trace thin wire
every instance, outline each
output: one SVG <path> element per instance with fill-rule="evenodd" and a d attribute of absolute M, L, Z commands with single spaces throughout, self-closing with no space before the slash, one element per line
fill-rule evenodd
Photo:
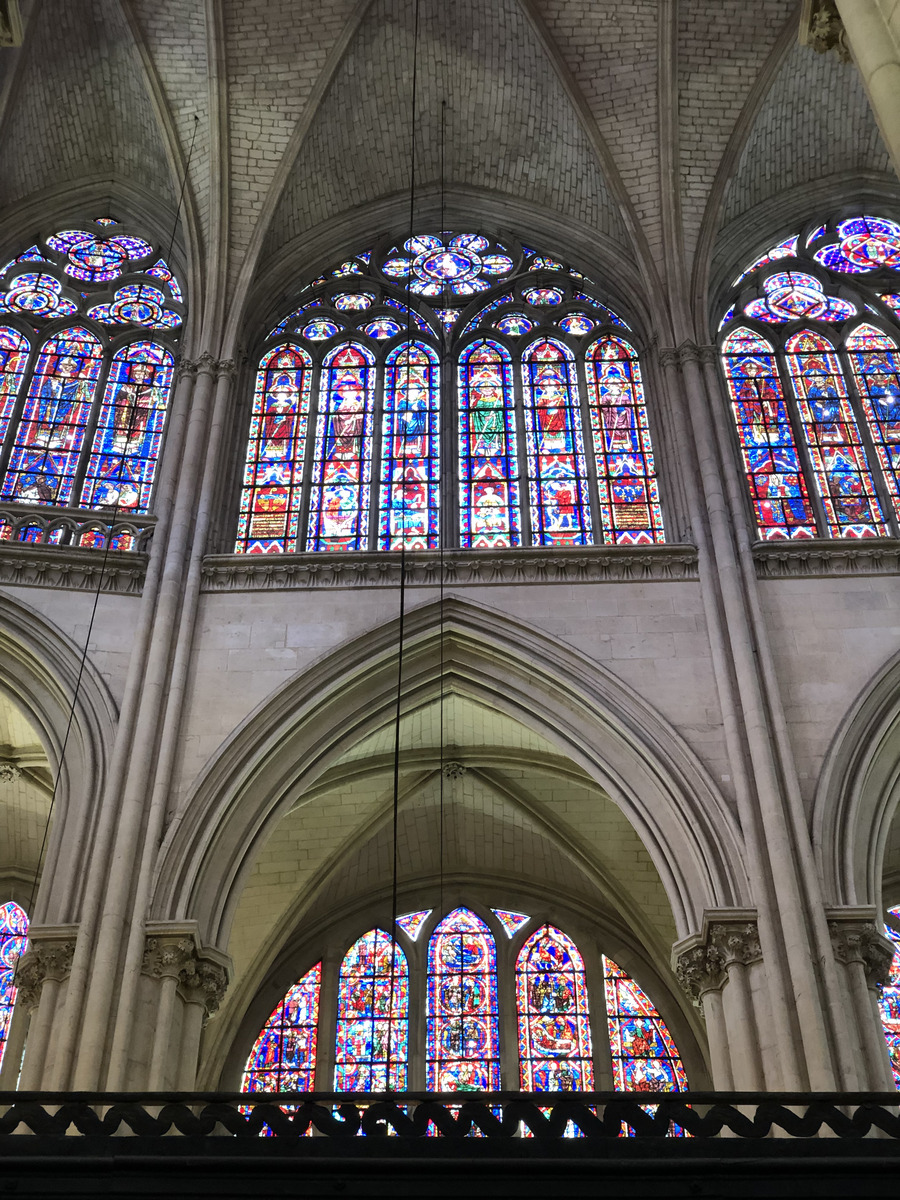
<path fill-rule="evenodd" d="M 444 900 L 444 855 L 445 821 L 444 770 L 445 766 L 444 721 L 444 553 L 447 529 L 444 521 L 439 542 L 439 846 L 439 896 L 438 911 L 443 914 Z M 445 220 L 445 143 L 446 98 L 443 98 L 441 109 L 440 146 L 440 226 L 443 233 Z M 449 339 L 447 324 L 441 320 L 443 384 L 441 397 L 450 395 L 450 386 L 446 376 L 446 370 L 449 363 Z M 450 413 L 446 411 L 441 414 L 441 429 L 446 430 Z M 445 433 L 444 438 L 445 445 L 449 444 L 451 438 Z M 449 292 L 449 281 L 445 280 L 445 292 Z M 446 308 L 448 298 L 445 293 L 444 303 Z"/>
<path fill-rule="evenodd" d="M 29 923 L 32 919 L 36 893 L 42 869 L 53 813 L 57 798 L 68 746 L 87 658 L 110 552 L 114 543 L 114 529 L 121 505 L 123 488 L 120 487 L 108 521 L 109 531 L 106 539 L 84 644 L 80 660 L 60 752 L 29 899 L 27 914 Z M 170 270 L 169 264 L 183 201 L 188 173 L 193 154 L 198 122 L 195 114 L 193 133 L 185 166 L 168 249 L 165 261 Z M 138 406 L 136 402 L 132 407 L 126 432 L 125 445 L 120 455 L 119 474 L 124 476 L 124 469 L 138 413 Z M 21 958 L 20 954 L 15 963 L 12 982 L 14 987 Z M 110 416 L 114 419 L 114 404 Z"/>
<path fill-rule="evenodd" d="M 393 1064 L 393 1032 L 397 950 L 396 927 L 398 911 L 400 762 L 401 716 L 404 653 L 406 570 L 406 527 L 401 523 L 397 687 L 394 730 L 393 795 L 392 816 L 393 848 L 391 912 L 391 961 L 387 1048 L 387 1088 L 391 1091 L 391 1068 Z M 414 0 L 413 8 L 414 16 L 412 57 L 411 138 L 410 171 L 409 237 L 414 235 L 417 110 L 417 88 L 419 17 L 420 0 Z M 409 399 L 412 361 L 413 312 L 411 302 L 412 269 L 406 279 L 407 334 L 406 359 L 406 398 Z M 426 410 L 426 432 L 429 414 Z M 401 479 L 401 487 L 405 486 L 405 479 Z"/>

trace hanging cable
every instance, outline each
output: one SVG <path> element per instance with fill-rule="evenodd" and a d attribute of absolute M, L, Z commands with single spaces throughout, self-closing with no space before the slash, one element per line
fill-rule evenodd
<path fill-rule="evenodd" d="M 438 912 L 443 913 L 444 877 L 445 797 L 444 793 L 445 777 L 444 702 L 444 594 L 445 572 L 444 553 L 447 529 L 446 518 L 441 525 L 439 544 L 439 786 L 439 837 L 438 841 L 439 867 Z M 447 432 L 451 427 L 452 406 L 450 402 L 449 351 L 449 333 L 447 323 L 441 319 L 442 356 L 441 399 L 448 401 L 442 405 L 440 429 Z M 445 148 L 446 98 L 442 98 L 441 108 L 440 145 L 440 226 L 443 236 L 445 220 Z M 443 303 L 446 309 L 452 297 L 449 281 L 445 279 Z M 449 448 L 451 441 L 450 433 L 446 432 L 442 435 L 445 448 Z M 446 489 L 442 498 L 447 499 Z"/>
<path fill-rule="evenodd" d="M 391 1072 L 394 1050 L 394 1006 L 396 987 L 396 926 L 398 913 L 399 834 L 400 762 L 402 697 L 404 654 L 407 531 L 403 520 L 401 503 L 397 689 L 395 706 L 392 815 L 393 848 L 390 939 L 391 957 L 387 1047 L 387 1089 L 391 1090 Z M 417 107 L 418 45 L 420 0 L 413 0 L 413 30 L 411 78 L 410 165 L 408 239 L 414 237 Z M 406 402 L 410 396 L 414 320 L 411 299 L 412 269 L 406 279 L 407 342 L 405 352 Z M 405 468 L 401 468 L 401 500 L 404 496 L 406 485 Z M 390 542 L 392 496 L 388 510 L 388 546 Z M 431 413 L 426 408 L 426 437 Z M 390 417 L 396 421 L 396 403 Z M 426 527 L 429 514 L 426 492 Z M 391 439 L 395 437 L 394 428 L 389 428 Z"/>
<path fill-rule="evenodd" d="M 122 502 L 125 467 L 139 412 L 138 397 L 136 392 L 125 432 L 124 447 L 119 457 L 118 471 L 112 475 L 113 480 L 118 473 L 120 483 L 108 520 L 108 532 L 104 540 L 104 547 L 84 643 L 80 659 L 53 783 L 50 800 L 31 888 L 27 913 L 30 921 L 45 856 L 51 822 L 65 763 L 65 757 L 73 724 L 100 598 L 103 589 L 110 552 L 116 540 L 114 532 Z M 195 143 L 198 119 L 195 114 L 193 132 L 184 170 L 165 262 L 169 271 L 172 250 L 183 203 L 186 183 Z M 12 985 L 15 985 L 21 955 L 14 965 Z M 114 421 L 115 405 L 111 405 L 111 417 Z"/>

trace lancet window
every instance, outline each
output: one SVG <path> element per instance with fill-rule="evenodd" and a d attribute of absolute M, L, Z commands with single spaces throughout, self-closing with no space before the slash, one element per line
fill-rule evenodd
<path fill-rule="evenodd" d="M 879 1006 L 895 1084 L 900 1088 L 900 905 L 889 910 L 889 922 L 886 926 L 887 935 L 895 945 L 895 950 L 888 983 L 880 989 Z"/>
<path fill-rule="evenodd" d="M 776 245 L 747 268 L 734 283 L 734 300 L 720 325 L 720 349 L 759 539 L 865 538 L 900 535 L 900 351 L 900 224 L 884 217 L 858 216 L 813 224 Z"/>
<path fill-rule="evenodd" d="M 474 233 L 439 233 L 386 242 L 341 264 L 304 287 L 299 305 L 270 331 L 261 357 L 254 394 L 235 550 L 244 553 L 461 548 L 474 550 L 533 546 L 642 545 L 662 543 L 665 536 L 648 412 L 635 340 L 624 320 L 602 302 L 592 281 L 555 259 Z"/>
<path fill-rule="evenodd" d="M 26 946 L 29 920 L 25 911 L 15 902 L 10 901 L 0 905 L 0 1066 L 3 1062 L 17 993 L 16 980 L 16 965 Z"/>
<path fill-rule="evenodd" d="M 319 961 L 290 990 L 270 1016 L 252 1048 L 244 1073 L 243 1090 L 260 1091 L 400 1091 L 424 1086 L 427 1091 L 494 1091 L 515 1086 L 528 1091 L 589 1091 L 602 1086 L 631 1091 L 686 1090 L 688 1077 L 666 1022 L 637 981 L 603 955 L 596 960 L 596 990 L 589 998 L 588 969 L 576 943 L 562 929 L 501 907 L 480 913 L 463 906 L 443 915 L 427 910 L 400 915 L 394 939 L 383 929 L 370 929 L 340 953 L 333 981 Z M 598 1083 L 599 1055 L 613 1068 L 610 1082 Z M 335 1031 L 333 1042 L 320 1041 L 319 1019 Z M 320 1009 L 325 995 L 335 997 L 332 1014 Z M 499 997 L 510 996 L 508 1011 Z"/>
<path fill-rule="evenodd" d="M 110 217 L 45 236 L 0 269 L 0 502 L 46 509 L 84 509 L 128 517 L 149 512 L 175 366 L 174 352 L 184 313 L 182 292 L 170 267 L 155 246 Z M 96 531 L 51 512 L 30 520 L 19 519 L 13 507 L 0 519 L 0 538 L 93 546 L 105 541 Z M 114 544 L 128 549 L 134 540 L 127 533 Z"/>

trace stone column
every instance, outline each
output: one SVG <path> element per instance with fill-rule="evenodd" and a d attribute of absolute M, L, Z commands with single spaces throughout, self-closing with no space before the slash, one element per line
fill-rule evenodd
<path fill-rule="evenodd" d="M 895 946 L 876 926 L 876 909 L 864 906 L 827 909 L 826 913 L 836 962 L 844 968 L 838 972 L 848 1014 L 853 1014 L 848 1023 L 857 1037 L 861 1087 L 874 1090 L 893 1090 L 895 1086 L 877 1000 L 877 986 L 888 983 Z"/>
<path fill-rule="evenodd" d="M 201 1035 L 205 1023 L 217 1010 L 226 991 L 231 967 L 229 958 L 213 948 L 201 946 L 196 922 L 148 923 L 141 969 L 145 1015 L 152 1014 L 152 1027 L 142 1056 L 146 1062 L 145 1085 L 149 1090 L 191 1090 L 195 1085 Z M 140 1064 L 132 1064 L 131 1077 L 138 1073 Z"/>
<path fill-rule="evenodd" d="M 760 1048 L 760 1025 L 755 1008 L 749 973 L 750 967 L 763 961 L 755 909 L 721 909 L 705 911 L 702 932 L 678 942 L 673 949 L 673 964 L 678 978 L 689 998 L 701 1009 L 706 1020 L 714 1087 L 724 1090 L 762 1090 L 767 1086 Z"/>
<path fill-rule="evenodd" d="M 21 1090 L 39 1090 L 56 1087 L 58 1065 L 54 1060 L 59 1017 L 65 998 L 65 986 L 71 972 L 78 930 L 76 925 L 32 927 L 29 931 L 28 948 L 19 960 L 16 975 L 17 990 L 16 1007 L 18 1019 L 26 1018 L 27 1029 L 24 1033 L 25 1051 L 19 1086 Z M 8 1086 L 15 1086 L 14 1079 Z"/>
<path fill-rule="evenodd" d="M 894 0 L 806 0 L 801 21 L 801 39 L 820 52 L 834 51 L 846 61 L 848 49 L 859 71 L 874 115 L 896 172 L 900 175 L 900 10 Z"/>

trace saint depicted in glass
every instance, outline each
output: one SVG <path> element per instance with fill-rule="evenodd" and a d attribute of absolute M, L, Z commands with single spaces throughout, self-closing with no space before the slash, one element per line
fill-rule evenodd
<path fill-rule="evenodd" d="M 900 504 L 900 357 L 895 340 L 873 325 L 864 324 L 858 326 L 847 336 L 846 343 L 855 382 L 878 459 L 894 506 Z"/>
<path fill-rule="evenodd" d="M 21 333 L 10 327 L 0 325 L 0 444 L 5 438 L 22 383 L 30 349 L 28 341 Z"/>
<path fill-rule="evenodd" d="M 404 1090 L 407 1085 L 409 983 L 407 961 L 403 952 L 385 932 L 375 928 L 357 940 L 344 957 L 339 978 L 337 1029 L 335 1048 L 335 1089 L 341 1091 L 369 1091 Z"/>
<path fill-rule="evenodd" d="M 900 1088 L 900 936 L 893 926 L 889 924 L 885 926 L 887 935 L 896 945 L 888 983 L 880 989 L 879 1006 L 895 1084 Z M 891 916 L 900 922 L 900 905 L 889 910 Z"/>
<path fill-rule="evenodd" d="M 488 926 L 471 910 L 459 907 L 442 920 L 433 933 L 428 948 L 426 1063 L 426 1085 L 429 1091 L 465 1091 L 498 1090 L 500 1085 L 499 1040 L 495 943 Z"/>
<path fill-rule="evenodd" d="M 255 1092 L 314 1091 L 321 966 L 320 962 L 308 972 L 292 987 L 270 1016 L 255 1043 L 246 1064 L 242 1085 L 242 1091 Z"/>
<path fill-rule="evenodd" d="M 529 937 L 519 954 L 516 969 L 516 987 L 521 1088 L 528 1091 L 591 1091 L 594 1085 L 589 1016 L 583 961 L 574 943 L 558 929 L 545 924 Z"/>
<path fill-rule="evenodd" d="M 663 1020 L 650 999 L 637 983 L 610 959 L 603 956 L 608 1028 L 612 1053 L 614 1086 L 617 1091 L 680 1091 L 688 1089 L 687 1079 L 679 1053 Z"/>
<path fill-rule="evenodd" d="M 385 371 L 384 403 L 379 510 L 379 549 L 432 549 L 438 545 L 439 531 L 440 448 L 439 443 L 440 382 L 437 352 L 422 343 L 403 344 L 388 355 Z"/>
<path fill-rule="evenodd" d="M 26 913 L 18 904 L 10 901 L 0 905 L 0 1066 L 2 1064 L 7 1042 L 17 991 L 15 984 L 15 969 L 19 958 L 25 949 L 29 922 Z"/>
<path fill-rule="evenodd" d="M 510 353 L 496 342 L 482 340 L 464 348 L 459 363 L 460 483 L 460 535 L 462 547 L 468 549 L 516 546 L 521 544 L 516 437 Z"/>

